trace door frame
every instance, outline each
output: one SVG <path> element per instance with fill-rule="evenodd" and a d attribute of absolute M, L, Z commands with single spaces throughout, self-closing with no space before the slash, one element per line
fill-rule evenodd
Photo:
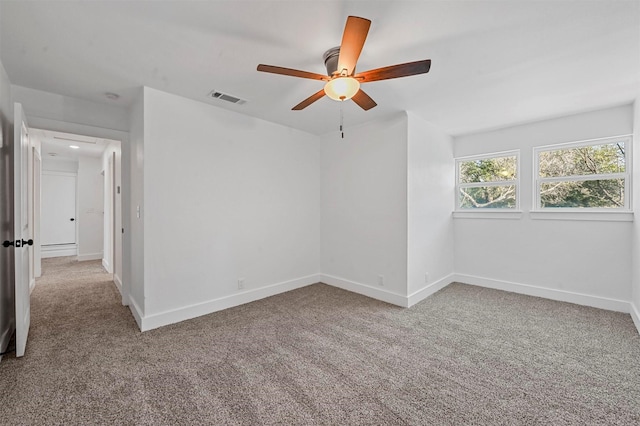
<path fill-rule="evenodd" d="M 129 133 L 125 131 L 69 122 L 48 118 L 34 117 L 29 121 L 32 128 L 107 139 L 118 143 L 120 156 L 116 166 L 119 170 L 120 188 L 120 226 L 117 231 L 119 235 L 115 242 L 120 243 L 121 265 L 121 274 L 117 284 L 121 289 L 122 303 L 125 307 L 130 305 L 131 279 L 131 243 L 129 233 L 132 218 L 131 205 L 131 158 Z"/>

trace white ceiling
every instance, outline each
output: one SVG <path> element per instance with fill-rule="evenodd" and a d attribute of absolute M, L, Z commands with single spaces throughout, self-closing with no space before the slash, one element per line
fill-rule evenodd
<path fill-rule="evenodd" d="M 77 161 L 80 156 L 101 157 L 105 149 L 111 141 L 111 140 L 46 130 L 38 129 L 31 129 L 31 137 L 37 139 L 41 144 L 41 158 L 49 160 L 58 160 Z M 70 148 L 75 145 L 77 148 Z"/>
<path fill-rule="evenodd" d="M 1 59 L 13 84 L 99 102 L 130 106 L 137 87 L 144 85 L 318 134 L 337 130 L 341 105 L 325 97 L 301 112 L 291 111 L 291 107 L 322 88 L 322 82 L 256 72 L 259 62 L 325 74 L 322 52 L 339 44 L 347 15 L 363 16 L 373 21 L 358 67 L 359 71 L 427 58 L 432 59 L 431 71 L 425 75 L 370 83 L 363 87 L 379 105 L 366 113 L 349 101 L 344 104 L 345 127 L 403 110 L 410 110 L 455 135 L 632 102 L 640 85 L 640 1 L 483 1 L 97 1 L 2 1 L 0 5 Z M 205 97 L 213 88 L 247 100 L 241 107 Z M 116 101 L 105 99 L 104 92 L 117 92 L 121 97 Z"/>

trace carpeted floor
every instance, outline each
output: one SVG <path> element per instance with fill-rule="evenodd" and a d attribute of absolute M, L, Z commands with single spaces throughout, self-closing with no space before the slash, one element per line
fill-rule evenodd
<path fill-rule="evenodd" d="M 318 284 L 235 308 L 140 334 L 127 307 L 121 307 L 119 295 L 98 261 L 77 263 L 73 258 L 48 259 L 32 298 L 32 326 L 25 358 L 6 356 L 0 364 L 0 424 L 249 425 L 275 424 L 370 425 L 640 425 L 640 338 L 628 315 L 454 283 L 411 309 L 402 309 L 322 284 Z"/>

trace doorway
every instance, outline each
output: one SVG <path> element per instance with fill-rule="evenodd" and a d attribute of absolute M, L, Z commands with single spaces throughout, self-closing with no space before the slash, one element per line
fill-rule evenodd
<path fill-rule="evenodd" d="M 121 141 L 41 129 L 31 129 L 34 155 L 40 158 L 39 168 L 34 164 L 34 182 L 39 182 L 39 188 L 34 187 L 34 205 L 40 204 L 39 210 L 34 212 L 34 223 L 40 224 L 40 233 L 35 240 L 40 250 L 34 250 L 33 274 L 39 278 L 42 273 L 42 258 L 74 256 L 77 262 L 100 260 L 104 269 L 111 275 L 115 284 L 122 294 L 122 234 L 115 231 L 122 228 L 121 171 Z"/>

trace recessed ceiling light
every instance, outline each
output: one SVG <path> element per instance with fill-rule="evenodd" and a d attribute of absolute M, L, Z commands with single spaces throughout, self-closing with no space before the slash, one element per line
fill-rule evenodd
<path fill-rule="evenodd" d="M 111 100 L 115 100 L 119 99 L 120 95 L 117 94 L 112 92 L 106 92 L 105 95 L 106 98 Z"/>
<path fill-rule="evenodd" d="M 73 145 L 68 146 L 73 149 L 79 149 L 79 146 Z"/>

